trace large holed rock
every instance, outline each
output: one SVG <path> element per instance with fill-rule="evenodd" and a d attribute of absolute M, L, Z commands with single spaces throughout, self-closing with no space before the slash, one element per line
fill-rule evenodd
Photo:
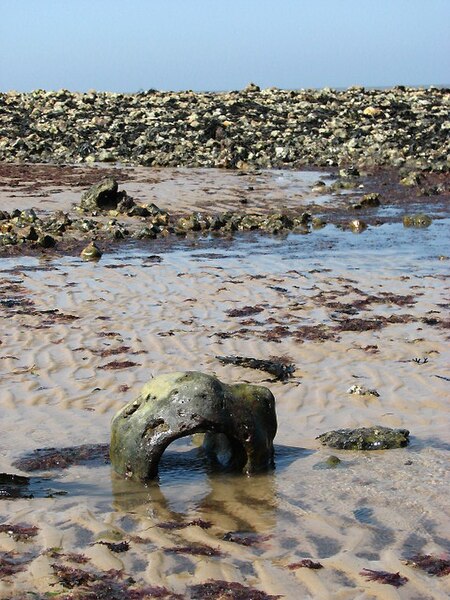
<path fill-rule="evenodd" d="M 159 461 L 165 449 L 176 439 L 198 433 L 205 433 L 203 445 L 204 450 L 230 469 L 249 474 L 262 471 L 273 467 L 273 441 L 277 428 L 274 397 L 267 387 L 244 384 L 224 384 L 215 377 L 199 372 L 189 371 L 161 375 L 146 383 L 137 399 L 124 406 L 113 418 L 110 453 L 113 467 L 121 475 L 134 480 L 147 481 L 157 476 Z"/>

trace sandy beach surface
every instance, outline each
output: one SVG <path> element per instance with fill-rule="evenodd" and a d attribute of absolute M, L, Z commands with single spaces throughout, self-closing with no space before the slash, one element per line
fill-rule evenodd
<path fill-rule="evenodd" d="M 403 562 L 420 554 L 450 559 L 448 460 L 450 447 L 448 314 L 449 218 L 438 218 L 426 229 L 405 228 L 397 219 L 355 234 L 330 225 L 306 235 L 290 233 L 281 237 L 242 232 L 229 239 L 210 236 L 128 243 L 105 251 L 98 264 L 50 252 L 0 258 L 0 472 L 32 478 L 10 488 L 21 498 L 0 497 L 0 598 L 46 598 L 49 592 L 64 598 L 174 598 L 271 598 L 333 600 L 445 599 L 450 593 L 449 577 L 435 577 Z M 121 480 L 113 474 L 106 457 L 111 417 L 154 375 L 179 370 L 199 370 L 217 375 L 224 382 L 245 381 L 269 386 L 276 398 L 279 428 L 275 441 L 275 471 L 253 477 L 213 472 L 190 439 L 171 445 L 163 457 L 158 480 L 146 486 Z M 263 172 L 250 180 L 233 172 L 173 169 L 122 169 L 123 188 L 136 198 L 174 212 L 241 209 L 245 197 L 255 212 L 282 207 L 325 207 L 331 198 L 310 191 L 315 181 L 327 173 Z M 91 181 L 68 170 L 64 183 L 36 186 L 37 177 L 13 186 L 2 180 L 1 209 L 68 210 Z M 322 447 L 316 437 L 332 429 L 374 425 L 407 428 L 412 433 L 409 448 L 359 453 Z M 282 357 L 296 366 L 287 382 L 273 381 L 267 372 L 221 363 L 216 357 L 232 355 L 260 358 Z M 236 582 L 254 589 L 248 596 L 209 595 L 195 587 L 211 580 Z M 75 453 L 53 458 L 35 449 L 72 447 L 90 443 L 81 464 L 66 464 Z M 363 568 L 399 574 L 408 580 L 399 588 L 361 575 Z M 379 396 L 347 393 L 354 384 L 377 390 Z M 100 582 L 111 589 L 108 595 L 87 595 Z M 320 570 L 297 566 L 303 558 L 322 564 Z M 131 595 L 146 586 L 154 586 L 154 596 Z M 341 459 L 336 468 L 327 468 L 330 454 Z M 397 209 L 384 206 L 378 215 L 393 215 Z"/>

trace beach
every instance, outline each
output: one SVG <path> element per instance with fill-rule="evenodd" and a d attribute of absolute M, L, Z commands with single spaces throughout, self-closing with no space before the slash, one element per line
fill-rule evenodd
<path fill-rule="evenodd" d="M 9 133 L 0 147 L 0 211 L 4 211 L 0 265 L 0 409 L 2 417 L 0 472 L 30 479 L 5 482 L 0 500 L 0 599 L 45 598 L 49 592 L 61 598 L 269 598 L 337 600 L 445 599 L 450 592 L 449 577 L 430 574 L 414 565 L 414 557 L 431 555 L 449 561 L 448 458 L 450 439 L 448 423 L 449 353 L 448 341 L 449 185 L 442 140 L 437 133 L 422 154 L 415 147 L 405 152 L 401 133 L 392 145 L 396 152 L 364 153 L 362 143 L 351 156 L 341 145 L 332 165 L 330 149 L 303 161 L 298 150 L 282 156 L 280 141 L 266 145 L 268 160 L 235 150 L 241 142 L 226 146 L 216 130 L 204 161 L 194 147 L 164 160 L 138 161 L 117 152 L 106 162 L 96 153 L 72 155 L 62 143 L 59 164 L 46 158 L 42 149 L 13 148 Z M 276 398 L 275 470 L 253 476 L 215 471 L 202 455 L 194 439 L 182 438 L 163 453 L 158 479 L 145 485 L 121 479 L 110 467 L 108 453 L 111 418 L 154 376 L 174 371 L 200 371 L 216 375 L 223 383 L 245 382 L 268 386 Z M 408 429 L 410 445 L 390 450 L 356 451 L 324 447 L 316 437 L 331 430 L 374 426 Z M 107 175 L 141 208 L 154 204 L 160 211 L 144 216 L 111 209 L 80 213 L 80 196 Z M 385 115 L 389 103 L 414 123 L 398 96 L 447 103 L 442 90 L 386 92 L 347 91 L 364 108 L 379 106 Z M 294 367 L 282 382 L 267 371 L 221 362 L 220 357 L 238 356 L 277 361 Z M 248 90 L 245 102 L 276 103 L 289 92 Z M 79 251 L 94 238 L 103 254 L 99 262 L 83 261 Z M 71 219 L 63 231 L 50 229 L 50 221 L 60 211 Z M 363 569 L 400 575 L 390 586 Z M 318 103 L 339 95 L 325 91 L 299 100 Z M 45 102 L 68 102 L 72 95 L 48 96 Z M 370 110 L 362 118 L 372 121 L 386 117 Z M 7 106 L 30 101 L 11 94 Z M 47 247 L 38 241 L 49 234 L 55 243 Z M 229 215 L 214 229 L 213 215 Z M 37 239 L 29 238 L 29 224 L 37 230 Z M 205 130 L 200 111 L 195 128 Z M 53 134 L 50 154 L 61 138 Z M 426 215 L 427 220 L 411 221 L 411 215 Z M 160 94 L 157 102 L 175 104 Z M 370 194 L 379 204 L 362 201 Z M 439 107 L 428 118 L 439 119 Z M 139 233 L 152 226 L 152 236 Z M 92 123 L 98 133 L 106 125 Z M 228 108 L 234 99 L 220 99 Z"/>

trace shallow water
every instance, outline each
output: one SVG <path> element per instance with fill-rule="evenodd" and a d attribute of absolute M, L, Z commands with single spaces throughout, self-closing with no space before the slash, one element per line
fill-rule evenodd
<path fill-rule="evenodd" d="M 433 578 L 404 565 L 400 560 L 418 553 L 450 553 L 447 468 L 450 443 L 447 408 L 449 355 L 446 330 L 432 322 L 449 314 L 446 287 L 449 218 L 420 231 L 388 223 L 356 235 L 330 226 L 309 235 L 268 236 L 242 235 L 233 240 L 200 238 L 165 247 L 155 244 L 125 247 L 94 264 L 72 257 L 41 261 L 35 258 L 0 259 L 1 287 L 0 405 L 2 414 L 0 471 L 15 472 L 13 461 L 33 448 L 107 442 L 111 417 L 119 407 L 136 396 L 143 383 L 153 375 L 172 370 L 202 370 L 216 373 L 223 381 L 248 381 L 270 386 L 277 399 L 276 470 L 251 478 L 212 471 L 193 443 L 183 439 L 168 448 L 162 460 L 158 480 L 146 486 L 121 480 L 104 464 L 73 466 L 63 471 L 39 473 L 49 477 L 48 487 L 68 495 L 0 502 L 0 522 L 38 524 L 41 532 L 30 543 L 17 542 L 0 532 L 0 550 L 30 551 L 36 555 L 27 570 L 0 582 L 0 597 L 11 598 L 14 590 L 54 591 L 50 558 L 40 555 L 50 545 L 87 553 L 96 569 L 122 568 L 136 579 L 185 593 L 187 585 L 213 578 L 239 582 L 288 598 L 446 598 L 449 578 Z M 411 429 L 411 446 L 398 450 L 358 453 L 322 449 L 314 437 L 333 428 L 378 424 Z M 370 296 L 384 297 L 382 293 L 413 297 L 405 306 L 388 300 L 368 304 L 350 317 L 364 318 L 408 314 L 411 319 L 368 331 L 341 331 L 338 339 L 310 340 L 295 335 L 303 325 L 335 327 L 348 315 L 339 307 Z M 268 373 L 220 364 L 214 356 L 233 354 L 249 356 L 289 355 L 298 368 L 288 383 L 268 382 Z M 402 589 L 367 581 L 358 574 L 364 568 L 400 572 L 410 580 Z M 169 554 L 165 548 L 200 543 L 222 550 L 222 558 Z M 119 555 L 93 542 L 100 539 L 132 539 L 135 535 L 146 541 L 131 541 L 129 551 Z M 211 522 L 211 528 L 160 529 L 157 525 L 169 521 L 188 522 L 198 519 Z M 349 395 L 346 390 L 355 382 L 379 390 L 379 398 Z M 228 309 L 256 305 L 264 310 L 250 318 L 230 318 Z M 286 568 L 304 557 L 319 560 L 325 567 L 318 571 Z M 138 364 L 119 370 L 103 370 L 107 361 L 127 359 Z M 229 532 L 253 538 L 249 546 L 221 539 Z M 336 469 L 322 468 L 330 453 L 342 460 Z M 268 339 L 267 332 L 283 325 L 289 331 Z M 100 352 L 125 346 L 129 349 L 109 356 Z M 49 318 L 49 310 L 74 319 Z M 427 358 L 421 365 L 412 358 Z"/>

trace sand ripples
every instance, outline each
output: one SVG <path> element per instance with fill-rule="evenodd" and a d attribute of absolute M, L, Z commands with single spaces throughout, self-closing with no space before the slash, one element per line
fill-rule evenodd
<path fill-rule="evenodd" d="M 110 466 L 74 466 L 49 479 L 49 486 L 68 491 L 67 496 L 31 500 L 1 501 L 1 521 L 36 523 L 41 530 L 26 546 L 0 533 L 2 551 L 28 549 L 35 555 L 28 568 L 11 580 L 0 581 L 0 597 L 10 598 L 15 590 L 47 591 L 54 578 L 50 560 L 41 550 L 57 546 L 86 553 L 97 570 L 122 569 L 140 580 L 184 593 L 187 585 L 211 578 L 242 582 L 288 598 L 445 598 L 446 581 L 418 574 L 399 560 L 410 554 L 446 551 L 444 532 L 448 524 L 446 464 L 450 442 L 445 401 L 449 384 L 443 377 L 448 360 L 445 330 L 439 325 L 444 318 L 445 290 L 441 276 L 445 266 L 430 249 L 371 254 L 370 243 L 363 256 L 353 239 L 344 252 L 308 248 L 304 237 L 224 247 L 187 248 L 161 253 L 162 262 L 148 263 L 146 252 L 131 250 L 107 256 L 94 266 L 70 257 L 43 264 L 34 259 L 1 260 L 2 277 L 0 297 L 18 300 L 0 305 L 0 405 L 2 416 L 0 471 L 11 472 L 13 459 L 38 447 L 64 446 L 108 441 L 110 416 L 153 375 L 170 370 L 196 369 L 214 372 L 225 381 L 238 380 L 269 384 L 277 399 L 279 426 L 275 472 L 251 479 L 211 473 L 192 444 L 169 449 L 163 459 L 159 482 L 145 487 L 111 478 Z M 336 450 L 342 464 L 333 471 L 319 467 L 331 452 L 319 447 L 314 437 L 328 429 L 376 424 L 411 429 L 411 448 L 383 453 L 351 454 Z M 267 383 L 268 373 L 220 363 L 215 357 L 234 354 L 262 358 L 287 355 L 298 367 L 290 381 Z M 399 571 L 411 580 L 399 590 L 364 580 L 358 573 L 363 568 Z M 342 329 L 343 319 L 361 319 L 365 322 L 407 314 L 407 320 L 359 330 Z M 203 544 L 222 552 L 222 557 L 173 554 L 166 549 Z M 131 550 L 120 555 L 94 541 L 128 539 Z M 324 570 L 288 569 L 288 565 L 307 557 L 323 562 Z M 194 524 L 180 529 L 161 529 L 164 522 L 189 523 L 197 518 L 212 523 L 207 530 Z M 355 383 L 379 390 L 379 397 L 348 394 L 347 389 Z M 249 545 L 223 539 L 228 532 L 254 538 Z M 321 327 L 325 335 L 319 339 L 313 333 Z M 330 243 L 325 232 L 320 244 Z"/>

